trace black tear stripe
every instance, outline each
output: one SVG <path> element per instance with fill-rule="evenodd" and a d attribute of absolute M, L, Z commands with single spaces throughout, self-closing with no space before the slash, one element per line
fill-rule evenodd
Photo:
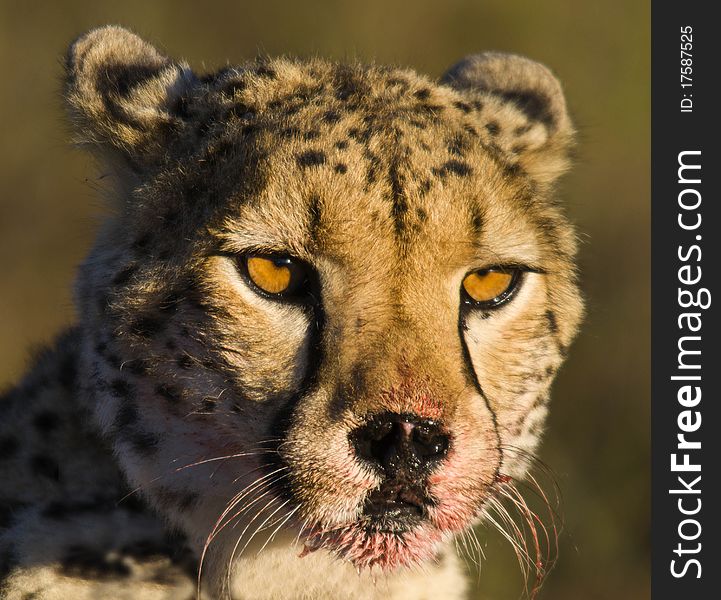
<path fill-rule="evenodd" d="M 279 407 L 270 425 L 268 432 L 270 439 L 285 440 L 292 422 L 292 416 L 299 402 L 317 389 L 319 371 L 325 356 L 325 350 L 322 343 L 326 320 L 320 296 L 312 306 L 309 327 L 308 359 L 305 371 L 297 392 Z M 289 468 L 285 459 L 280 453 L 266 453 L 261 458 L 265 472 L 260 474 L 265 475 L 281 468 Z M 282 498 L 293 502 L 296 501 L 286 477 L 281 484 L 274 484 L 274 491 Z M 241 415 L 241 411 L 236 411 Z"/>
<path fill-rule="evenodd" d="M 548 323 L 549 329 L 555 336 L 558 332 L 558 326 L 556 316 L 553 311 L 549 309 L 546 311 L 545 315 Z"/>
<path fill-rule="evenodd" d="M 561 341 L 556 314 L 552 310 L 548 310 L 545 314 L 548 324 L 549 330 L 557 346 L 559 354 L 562 358 L 566 358 L 568 354 L 568 347 Z"/>
<path fill-rule="evenodd" d="M 466 375 L 469 381 L 483 400 L 490 414 L 497 442 L 497 446 L 499 453 L 499 462 L 495 469 L 494 480 L 500 475 L 500 469 L 503 462 L 504 454 L 504 450 L 502 446 L 500 431 L 497 414 L 493 409 L 489 400 L 483 389 L 481 384 L 477 376 L 466 341 L 465 333 L 468 329 L 466 322 L 468 311 L 461 302 L 460 296 L 459 303 L 461 307 L 459 311 L 458 326 L 458 333 L 461 344 L 463 360 Z"/>

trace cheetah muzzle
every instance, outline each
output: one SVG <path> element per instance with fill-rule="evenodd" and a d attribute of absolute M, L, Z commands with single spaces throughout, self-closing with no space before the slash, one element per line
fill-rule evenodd
<path fill-rule="evenodd" d="M 4 399 L 8 417 L 0 428 L 4 487 L 0 500 L 11 507 L 0 541 L 7 598 L 194 598 L 197 578 L 207 597 L 266 598 L 460 598 L 465 588 L 452 540 L 483 520 L 527 473 L 542 431 L 551 384 L 583 315 L 575 268 L 576 237 L 555 195 L 555 183 L 568 167 L 574 132 L 560 85 L 547 68 L 523 57 L 493 53 L 468 56 L 436 82 L 407 69 L 267 58 L 200 76 L 122 28 L 105 26 L 78 38 L 68 52 L 64 92 L 78 142 L 97 156 L 112 212 L 79 274 L 76 292 L 80 320 Z"/>

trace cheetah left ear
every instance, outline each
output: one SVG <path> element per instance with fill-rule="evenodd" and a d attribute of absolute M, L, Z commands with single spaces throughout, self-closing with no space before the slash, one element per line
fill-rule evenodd
<path fill-rule="evenodd" d="M 91 30 L 76 40 L 68 50 L 66 65 L 65 96 L 79 143 L 89 146 L 116 167 L 129 169 L 137 174 L 166 156 L 184 125 L 182 116 L 184 103 L 190 89 L 197 85 L 197 79 L 186 65 L 171 61 L 150 44 L 124 28 L 112 25 Z"/>
<path fill-rule="evenodd" d="M 490 52 L 467 56 L 448 70 L 440 81 L 473 98 L 480 110 L 477 114 L 485 137 L 489 144 L 501 152 L 510 163 L 519 165 L 538 183 L 551 184 L 570 167 L 570 152 L 575 140 L 575 132 L 568 113 L 565 98 L 559 81 L 548 68 L 539 63 L 517 55 Z"/>

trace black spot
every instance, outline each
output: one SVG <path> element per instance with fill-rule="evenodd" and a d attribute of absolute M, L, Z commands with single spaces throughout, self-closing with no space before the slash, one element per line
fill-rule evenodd
<path fill-rule="evenodd" d="M 176 403 L 181 400 L 181 395 L 177 388 L 167 384 L 158 384 L 155 388 L 155 393 L 167 400 L 171 402 Z"/>
<path fill-rule="evenodd" d="M 444 177 L 447 175 L 452 174 L 464 177 L 470 175 L 472 172 L 472 168 L 467 164 L 463 162 L 455 160 L 450 160 L 445 163 L 439 168 L 434 169 L 433 172 L 437 175 Z"/>
<path fill-rule="evenodd" d="M 484 105 L 480 100 L 476 100 L 472 102 L 473 109 L 477 111 L 481 111 L 483 109 Z"/>
<path fill-rule="evenodd" d="M 117 398 L 131 398 L 134 394 L 134 390 L 132 385 L 127 381 L 123 379 L 116 379 L 110 383 L 110 391 L 113 396 Z"/>
<path fill-rule="evenodd" d="M 336 111 L 332 110 L 328 110 L 323 114 L 322 119 L 325 122 L 331 124 L 339 122 L 341 118 L 340 114 Z"/>
<path fill-rule="evenodd" d="M 146 249 L 150 243 L 152 237 L 151 233 L 144 233 L 139 237 L 135 239 L 131 246 L 133 250 L 137 252 L 142 251 Z"/>
<path fill-rule="evenodd" d="M 394 87 L 398 88 L 400 93 L 406 92 L 410 87 L 408 80 L 402 77 L 395 76 L 397 77 L 392 77 L 387 80 L 386 85 L 388 88 Z"/>
<path fill-rule="evenodd" d="M 455 101 L 453 104 L 456 108 L 460 110 L 464 113 L 466 114 L 470 113 L 472 109 L 470 105 L 464 102 L 460 101 Z"/>
<path fill-rule="evenodd" d="M 245 121 L 250 121 L 256 117 L 256 112 L 254 108 L 243 103 L 237 103 L 227 109 L 225 113 L 226 118 L 234 118 Z"/>
<path fill-rule="evenodd" d="M 525 125 L 514 128 L 514 134 L 519 136 L 524 134 L 528 132 L 531 127 L 530 123 Z"/>
<path fill-rule="evenodd" d="M 497 136 L 500 131 L 500 125 L 495 121 L 491 121 L 491 122 L 486 123 L 485 128 L 491 136 Z"/>
<path fill-rule="evenodd" d="M 262 64 L 256 67 L 255 72 L 258 76 L 265 78 L 272 79 L 276 79 L 277 75 L 274 69 L 273 69 L 267 65 Z"/>
<path fill-rule="evenodd" d="M 165 322 L 154 316 L 146 315 L 138 319 L 130 325 L 130 331 L 135 335 L 142 337 L 151 337 L 161 331 L 165 327 Z"/>
<path fill-rule="evenodd" d="M 0 438 L 0 460 L 6 460 L 12 458 L 16 455 L 20 445 L 18 441 L 14 436 L 7 435 Z"/>
<path fill-rule="evenodd" d="M 110 353 L 105 355 L 104 359 L 109 365 L 116 369 L 119 369 L 122 363 L 121 359 L 118 355 L 113 353 Z"/>
<path fill-rule="evenodd" d="M 189 369 L 193 366 L 194 362 L 192 358 L 187 354 L 183 354 L 176 357 L 176 363 L 178 367 L 185 370 Z"/>
<path fill-rule="evenodd" d="M 133 425 L 138 421 L 139 417 L 138 411 L 134 404 L 127 402 L 119 407 L 113 423 L 113 427 L 116 431 L 120 431 Z"/>
<path fill-rule="evenodd" d="M 352 97 L 357 96 L 363 93 L 364 87 L 360 80 L 351 67 L 345 66 L 341 66 L 336 70 L 334 83 L 335 91 L 335 98 L 343 102 L 348 102 Z"/>
<path fill-rule="evenodd" d="M 423 88 L 419 90 L 418 90 L 413 94 L 417 99 L 422 100 L 426 100 L 430 97 L 431 91 L 431 90 L 427 88 Z"/>
<path fill-rule="evenodd" d="M 132 446 L 135 451 L 142 455 L 147 456 L 157 451 L 160 441 L 159 435 L 143 431 L 134 431 L 124 437 Z"/>
<path fill-rule="evenodd" d="M 450 141 L 448 145 L 448 149 L 449 153 L 453 154 L 462 158 L 469 147 L 468 140 L 461 135 L 455 135 Z"/>
<path fill-rule="evenodd" d="M 119 502 L 114 502 L 119 508 L 123 508 L 129 512 L 137 514 L 145 513 L 148 509 L 146 504 L 140 495 L 137 490 L 123 496 Z"/>
<path fill-rule="evenodd" d="M 523 144 L 516 144 L 518 145 L 514 145 L 511 149 L 512 152 L 516 154 L 522 154 L 527 148 L 527 146 Z"/>
<path fill-rule="evenodd" d="M 422 114 L 434 121 L 436 120 L 439 113 L 443 112 L 444 107 L 440 105 L 422 103 L 417 105 L 417 111 Z"/>
<path fill-rule="evenodd" d="M 170 107 L 170 113 L 182 120 L 189 120 L 192 116 L 190 99 L 186 96 L 182 95 L 176 99 Z"/>
<path fill-rule="evenodd" d="M 127 369 L 130 373 L 136 376 L 143 376 L 149 374 L 150 368 L 148 362 L 142 359 L 133 359 L 122 364 L 123 369 Z"/>
<path fill-rule="evenodd" d="M 59 416 L 54 412 L 49 410 L 45 410 L 37 414 L 33 419 L 33 424 L 38 433 L 47 434 L 57 429 L 60 422 Z"/>
<path fill-rule="evenodd" d="M 120 557 L 112 557 L 108 555 L 104 555 L 102 550 L 76 545 L 69 548 L 66 555 L 61 560 L 60 572 L 67 577 L 104 581 L 122 579 L 131 575 L 131 569 L 122 562 Z"/>
<path fill-rule="evenodd" d="M 57 462 L 48 456 L 40 455 L 33 455 L 30 459 L 30 467 L 35 475 L 42 476 L 55 481 L 60 481 L 60 468 Z"/>
<path fill-rule="evenodd" d="M 217 407 L 216 402 L 212 399 L 208 398 L 204 398 L 202 402 L 202 411 L 206 413 L 213 413 Z"/>
<path fill-rule="evenodd" d="M 334 168 L 335 173 L 344 174 L 347 172 L 347 165 L 343 163 L 337 163 Z"/>
<path fill-rule="evenodd" d="M 137 265 L 129 265 L 121 270 L 114 276 L 112 280 L 112 284 L 116 286 L 123 286 L 129 282 L 133 275 L 137 272 L 138 268 Z"/>
<path fill-rule="evenodd" d="M 426 179 L 421 182 L 420 187 L 421 194 L 425 195 L 426 194 L 430 191 L 432 184 L 430 180 Z"/>
<path fill-rule="evenodd" d="M 347 149 L 349 144 L 348 143 L 346 140 L 342 140 L 335 143 L 335 147 L 338 149 Z"/>
<path fill-rule="evenodd" d="M 369 161 L 368 169 L 366 175 L 366 181 L 368 185 L 373 184 L 377 179 L 378 173 L 381 167 L 381 161 L 379 157 L 373 153 L 369 151 L 365 151 L 364 154 L 365 158 Z"/>
<path fill-rule="evenodd" d="M 423 208 L 416 208 L 416 214 L 419 220 L 419 221 L 423 222 L 427 221 L 428 216 L 426 212 Z"/>
<path fill-rule="evenodd" d="M 320 135 L 320 131 L 316 130 L 311 130 L 304 133 L 303 138 L 304 140 L 309 141 L 316 139 L 321 136 Z"/>
<path fill-rule="evenodd" d="M 241 92 L 247 88 L 246 83 L 241 80 L 233 80 L 223 85 L 223 86 L 220 90 L 221 93 L 232 98 L 237 94 L 235 93 Z"/>
<path fill-rule="evenodd" d="M 158 309 L 166 314 L 171 314 L 177 311 L 178 307 L 184 299 L 176 292 L 170 292 L 161 299 L 158 304 Z"/>
<path fill-rule="evenodd" d="M 293 126 L 291 127 L 287 127 L 283 129 L 280 133 L 281 136 L 287 138 L 299 137 L 302 134 L 299 128 Z"/>
<path fill-rule="evenodd" d="M 425 130 L 427 127 L 426 123 L 420 120 L 416 119 L 412 119 L 408 121 L 410 125 L 420 130 Z"/>
<path fill-rule="evenodd" d="M 304 168 L 322 165 L 326 163 L 326 156 L 324 152 L 317 150 L 309 150 L 302 153 L 298 154 L 296 159 L 299 166 Z"/>
<path fill-rule="evenodd" d="M 56 520 L 62 520 L 66 518 L 93 512 L 108 512 L 114 508 L 115 501 L 107 498 L 94 497 L 83 501 L 53 501 L 44 508 L 41 514 L 45 517 Z"/>

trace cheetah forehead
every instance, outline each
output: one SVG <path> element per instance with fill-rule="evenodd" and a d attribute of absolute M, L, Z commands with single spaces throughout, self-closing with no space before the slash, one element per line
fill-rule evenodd
<path fill-rule="evenodd" d="M 80 37 L 69 49 L 66 71 L 66 97 L 79 142 L 91 146 L 113 169 L 129 190 L 163 178 L 184 179 L 186 188 L 172 190 L 174 196 L 184 195 L 201 185 L 194 177 L 235 182 L 235 189 L 214 190 L 212 196 L 257 195 L 269 176 L 269 162 L 277 179 L 298 178 L 298 172 L 327 168 L 340 175 L 362 164 L 365 191 L 384 178 L 398 216 L 407 211 L 407 197 L 424 195 L 436 181 L 488 178 L 497 171 L 508 179 L 530 183 L 541 196 L 567 167 L 574 134 L 559 83 L 546 67 L 522 57 L 491 53 L 470 56 L 453 66 L 439 82 L 406 69 L 337 63 L 322 60 L 260 59 L 200 77 L 184 63 L 173 61 L 126 29 L 105 26 Z"/>

